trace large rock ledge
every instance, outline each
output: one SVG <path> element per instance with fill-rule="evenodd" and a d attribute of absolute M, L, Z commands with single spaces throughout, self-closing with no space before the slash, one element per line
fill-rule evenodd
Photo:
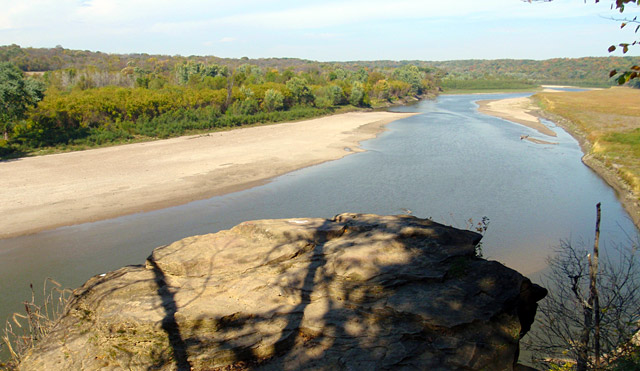
<path fill-rule="evenodd" d="M 68 310 L 48 337 L 29 353 L 19 368 L 24 370 L 165 369 L 227 370 L 246 369 L 427 369 L 431 370 L 468 369 L 511 370 L 517 362 L 519 341 L 533 321 L 538 302 L 547 292 L 518 273 L 496 262 L 475 258 L 474 248 L 482 236 L 414 217 L 341 214 L 332 219 L 294 219 L 250 221 L 219 233 L 188 238 L 154 250 L 144 266 L 130 266 L 91 279 L 75 292 Z"/>

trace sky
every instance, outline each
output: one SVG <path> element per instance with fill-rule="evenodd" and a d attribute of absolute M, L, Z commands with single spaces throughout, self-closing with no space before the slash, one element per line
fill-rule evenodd
<path fill-rule="evenodd" d="M 292 0 L 47 0 L 0 0 L 0 45 L 18 44 L 23 47 L 55 47 L 116 53 L 140 53 L 174 55 L 209 55 L 232 58 L 246 57 L 253 58 L 288 57 L 322 61 L 393 60 L 520 59 L 622 55 L 621 51 L 608 54 L 607 49 L 611 45 L 640 39 L 640 34 L 634 34 L 635 25 L 620 29 L 620 22 L 611 19 L 623 16 L 610 8 L 611 0 L 559 0 L 531 3 L 520 0 L 344 0 L 340 1 Z M 629 17 L 639 14 L 640 7 L 631 4 L 623 15 Z M 627 55 L 640 55 L 639 46 L 630 50 Z"/>

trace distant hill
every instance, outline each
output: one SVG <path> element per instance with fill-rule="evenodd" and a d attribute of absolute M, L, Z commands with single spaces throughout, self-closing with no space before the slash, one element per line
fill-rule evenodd
<path fill-rule="evenodd" d="M 606 86 L 616 84 L 609 79 L 609 71 L 616 69 L 621 70 L 640 64 L 640 57 L 606 57 L 560 58 L 541 60 L 504 59 L 488 60 L 422 61 L 415 60 L 395 61 L 391 60 L 332 62 L 320 62 L 295 58 L 223 58 L 212 56 L 149 55 L 144 53 L 124 54 L 111 54 L 99 52 L 66 49 L 61 47 L 51 48 L 23 48 L 15 45 L 0 46 L 0 61 L 11 61 L 24 71 L 50 71 L 71 68 L 81 69 L 90 67 L 106 71 L 118 71 L 131 66 L 150 71 L 172 70 L 176 64 L 181 64 L 189 61 L 223 65 L 235 67 L 248 63 L 263 68 L 291 69 L 297 72 L 330 66 L 351 70 L 362 68 L 375 69 L 393 69 L 408 65 L 414 65 L 427 72 L 434 73 L 447 79 L 460 80 L 491 79 L 503 79 L 525 81 L 532 84 L 561 84 Z"/>
<path fill-rule="evenodd" d="M 170 68 L 177 64 L 188 62 L 201 62 L 207 64 L 216 64 L 234 67 L 248 63 L 263 68 L 270 67 L 284 69 L 291 68 L 295 70 L 300 70 L 312 64 L 324 64 L 319 62 L 293 58 L 262 58 L 258 59 L 240 58 L 222 58 L 214 56 L 207 56 L 153 55 L 144 53 L 118 54 L 66 49 L 60 46 L 53 48 L 23 48 L 14 44 L 0 47 L 0 61 L 10 61 L 24 71 L 49 71 L 72 68 L 79 69 L 91 67 L 107 71 L 119 71 L 129 66 L 133 66 L 148 70 L 156 70 L 163 67 Z"/>
<path fill-rule="evenodd" d="M 588 86 L 609 86 L 617 84 L 609 76 L 610 70 L 628 70 L 631 66 L 640 64 L 640 57 L 586 57 L 584 58 L 560 58 L 544 60 L 513 60 L 509 59 L 489 60 L 467 60 L 436 62 L 429 62 L 429 65 L 446 71 L 448 79 L 465 80 L 480 79 L 490 77 L 500 77 L 523 80 L 528 80 L 536 84 L 560 84 Z"/>

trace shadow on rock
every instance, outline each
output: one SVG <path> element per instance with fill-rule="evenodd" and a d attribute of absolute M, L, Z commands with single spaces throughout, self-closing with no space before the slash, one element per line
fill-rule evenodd
<path fill-rule="evenodd" d="M 520 338 L 531 328 L 538 302 L 547 291 L 499 263 L 475 257 L 475 246 L 482 236 L 414 217 L 341 214 L 330 220 L 320 219 L 263 220 L 242 223 L 230 230 L 209 235 L 193 237 L 154 250 L 145 267 L 128 267 L 115 278 L 91 282 L 77 290 L 77 297 L 55 333 L 23 362 L 24 369 L 41 369 L 51 365 L 144 369 L 340 369 L 512 369 L 517 361 Z M 91 308 L 91 316 L 82 317 L 82 308 Z M 43 344 L 64 344 L 61 349 Z"/>

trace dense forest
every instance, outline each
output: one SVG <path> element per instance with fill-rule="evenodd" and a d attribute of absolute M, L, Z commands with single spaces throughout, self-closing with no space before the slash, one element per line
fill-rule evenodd
<path fill-rule="evenodd" d="M 435 71 L 409 64 L 398 67 L 369 68 L 355 63 L 321 63 L 292 59 L 225 59 L 210 57 L 155 56 L 143 54 L 122 55 L 64 49 L 60 47 L 49 49 L 22 48 L 16 45 L 0 47 L 0 67 L 7 69 L 15 68 L 26 72 L 27 80 L 39 82 L 44 97 L 24 112 L 3 123 L 4 139 L 0 141 L 0 156 L 6 157 L 26 155 L 44 148 L 70 149 L 158 137 L 162 138 L 189 133 L 250 124 L 302 119 L 357 107 L 381 106 L 436 94 L 439 88 L 439 74 Z"/>
<path fill-rule="evenodd" d="M 0 46 L 0 64 L 5 69 L 16 68 L 17 73 L 26 75 L 32 93 L 30 102 L 19 113 L 2 115 L 0 125 L 4 139 L 0 139 L 0 158 L 21 156 L 51 148 L 58 150 L 85 148 L 91 146 L 168 137 L 189 133 L 250 124 L 302 119 L 362 107 L 379 107 L 437 94 L 443 89 L 532 89 L 541 84 L 566 84 L 584 86 L 608 86 L 616 84 L 607 74 L 613 69 L 625 69 L 634 64 L 640 64 L 640 57 L 533 60 L 473 60 L 440 62 L 418 61 L 378 61 L 318 62 L 292 58 L 232 59 L 209 56 L 178 56 L 135 54 L 116 54 L 66 49 L 60 46 L 53 48 L 23 48 L 17 45 Z M 17 76 L 15 71 L 6 75 Z"/>

